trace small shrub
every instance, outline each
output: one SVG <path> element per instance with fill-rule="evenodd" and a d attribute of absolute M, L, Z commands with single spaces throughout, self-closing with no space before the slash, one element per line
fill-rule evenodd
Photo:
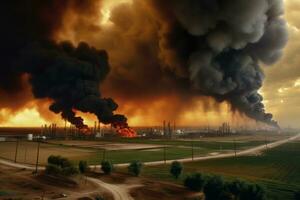
<path fill-rule="evenodd" d="M 219 176 L 212 176 L 208 178 L 206 183 L 203 189 L 205 195 L 205 199 L 208 200 L 213 200 L 220 199 L 224 191 L 225 185 L 223 178 Z"/>
<path fill-rule="evenodd" d="M 136 176 L 140 176 L 139 175 L 141 172 L 143 164 L 139 161 L 132 161 L 128 167 L 128 172 Z"/>
<path fill-rule="evenodd" d="M 177 180 L 178 178 L 181 174 L 183 170 L 183 167 L 181 163 L 177 161 L 175 161 L 173 162 L 172 163 L 170 168 L 170 172 Z"/>
<path fill-rule="evenodd" d="M 51 175 L 60 175 L 62 172 L 62 170 L 59 166 L 51 164 L 47 164 L 46 166 L 45 173 Z"/>
<path fill-rule="evenodd" d="M 87 172 L 88 168 L 88 165 L 86 161 L 80 161 L 78 165 L 78 167 L 81 174 L 82 172 L 82 174 L 86 172 Z"/>
<path fill-rule="evenodd" d="M 62 174 L 66 176 L 70 176 L 75 175 L 79 173 L 78 169 L 72 165 L 72 166 L 67 167 L 63 168 L 62 169 Z"/>
<path fill-rule="evenodd" d="M 97 200 L 103 200 L 105 199 L 99 196 L 98 196 L 94 199 Z"/>
<path fill-rule="evenodd" d="M 66 158 L 61 158 L 61 167 L 64 168 L 73 167 L 73 165 L 71 161 Z"/>
<path fill-rule="evenodd" d="M 101 166 L 102 171 L 106 174 L 111 174 L 111 173 L 113 170 L 113 164 L 111 162 L 107 161 L 102 161 Z"/>
<path fill-rule="evenodd" d="M 300 200 L 300 190 L 296 192 L 295 191 L 294 198 L 296 200 Z"/>
<path fill-rule="evenodd" d="M 54 156 L 52 155 L 48 157 L 48 164 L 47 164 L 45 172 L 48 174 L 56 175 L 60 175 L 69 176 L 77 174 L 78 172 L 77 168 L 66 158 L 59 156 Z"/>
<path fill-rule="evenodd" d="M 52 155 L 48 157 L 48 163 L 51 164 L 59 166 L 62 168 L 68 167 L 72 166 L 72 163 L 66 158 L 60 156 L 56 156 Z"/>
<path fill-rule="evenodd" d="M 246 182 L 238 180 L 234 180 L 234 181 L 227 183 L 225 187 L 226 187 L 226 190 L 232 194 L 237 198 L 240 198 L 241 193 L 247 189 L 248 185 Z"/>
<path fill-rule="evenodd" d="M 237 199 L 232 193 L 225 191 L 223 191 L 220 196 L 219 200 L 237 200 Z"/>
<path fill-rule="evenodd" d="M 48 157 L 48 164 L 56 165 L 57 166 L 61 166 L 61 161 L 62 157 L 61 156 L 57 156 L 51 155 Z"/>
<path fill-rule="evenodd" d="M 240 199 L 245 200 L 262 200 L 266 199 L 266 195 L 265 191 L 260 185 L 254 184 L 249 184 L 242 192 L 240 196 Z"/>
<path fill-rule="evenodd" d="M 300 189 L 299 191 L 295 192 L 294 199 L 296 200 L 300 200 Z"/>
<path fill-rule="evenodd" d="M 190 189 L 190 190 L 197 191 L 201 191 L 203 188 L 206 182 L 207 178 L 205 175 L 199 173 L 195 173 L 195 174 L 187 176 L 184 181 L 184 186 Z"/>

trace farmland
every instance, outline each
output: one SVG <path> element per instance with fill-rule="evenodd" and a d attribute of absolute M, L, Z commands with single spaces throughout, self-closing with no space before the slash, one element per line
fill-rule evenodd
<path fill-rule="evenodd" d="M 45 164 L 49 155 L 59 155 L 70 158 L 72 160 L 78 160 L 87 156 L 94 155 L 95 151 L 87 149 L 74 148 L 70 147 L 66 147 L 58 145 L 53 145 L 49 144 L 41 143 L 40 148 L 40 152 L 39 161 L 41 164 Z M 37 152 L 37 143 L 34 142 L 20 141 L 19 144 L 17 156 L 17 162 L 29 164 L 33 164 L 36 162 Z M 17 143 L 15 142 L 1 142 L 0 145 L 0 157 L 5 159 L 12 160 L 14 161 L 15 157 L 16 147 Z"/>
<path fill-rule="evenodd" d="M 191 158 L 191 156 L 205 156 L 233 152 L 235 147 L 237 151 L 251 148 L 256 146 L 263 145 L 267 142 L 272 142 L 285 139 L 292 135 L 279 135 L 255 135 L 228 137 L 209 137 L 185 140 L 169 140 L 147 139 L 137 138 L 133 139 L 87 140 L 51 140 L 41 143 L 40 150 L 40 164 L 43 165 L 47 162 L 48 155 L 60 155 L 68 158 L 74 162 L 81 160 L 87 160 L 89 164 L 99 164 L 103 159 L 108 160 L 115 164 L 120 163 L 127 163 L 133 160 L 138 160 L 143 162 L 187 158 Z M 267 151 L 246 156 L 184 163 L 184 173 L 179 180 L 175 181 L 169 174 L 169 165 L 145 166 L 142 175 L 145 179 L 163 181 L 175 183 L 181 185 L 184 178 L 187 174 L 198 172 L 217 174 L 221 175 L 230 180 L 237 178 L 258 183 L 266 188 L 269 199 L 291 199 L 293 192 L 299 189 L 300 181 L 300 141 L 298 140 L 283 145 Z M 37 149 L 37 142 L 19 141 L 17 158 L 17 162 L 21 163 L 34 164 L 36 161 Z M 0 157 L 14 161 L 17 141 L 0 142 Z M 117 168 L 116 171 L 122 173 L 127 171 L 126 168 Z"/>
<path fill-rule="evenodd" d="M 90 165 L 99 164 L 103 159 L 108 160 L 116 164 L 121 163 L 127 163 L 133 160 L 139 160 L 143 162 L 165 160 L 163 159 L 169 160 L 194 157 L 199 156 L 216 155 L 216 154 L 232 152 L 236 149 L 237 151 L 249 148 L 289 137 L 291 135 L 277 135 L 279 134 L 270 135 L 260 134 L 262 135 L 257 135 L 222 137 L 205 137 L 196 139 L 182 140 L 147 139 L 139 138 L 130 139 L 118 138 L 111 140 L 51 140 L 46 143 L 41 143 L 40 154 L 40 164 L 45 164 L 49 155 L 60 155 L 66 157 L 75 162 L 82 160 L 87 160 Z M 36 161 L 37 147 L 37 142 L 20 141 L 19 143 L 17 157 L 17 162 L 30 164 L 34 164 Z M 16 141 L 0 142 L 0 157 L 6 159 L 14 161 L 17 143 Z"/>
<path fill-rule="evenodd" d="M 261 155 L 253 156 L 246 156 L 234 158 L 226 158 L 222 159 L 193 162 L 184 164 L 184 173 L 181 180 L 175 182 L 181 183 L 182 179 L 189 173 L 198 172 L 218 174 L 223 176 L 227 179 L 232 179 L 239 178 L 258 183 L 265 187 L 269 198 L 272 199 L 286 199 L 284 200 L 292 199 L 293 192 L 300 189 L 300 145 L 300 140 L 294 142 L 288 143 L 274 149 L 268 151 Z M 169 174 L 169 165 L 163 165 L 161 166 L 144 167 L 144 176 L 162 180 L 174 181 Z"/>

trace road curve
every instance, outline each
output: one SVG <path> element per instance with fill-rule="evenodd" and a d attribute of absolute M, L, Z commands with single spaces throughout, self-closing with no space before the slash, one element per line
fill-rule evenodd
<path fill-rule="evenodd" d="M 125 185 L 118 185 L 106 183 L 98 179 L 92 178 L 89 177 L 88 180 L 95 183 L 108 191 L 113 195 L 114 200 L 134 200 L 130 195 L 128 190 Z"/>

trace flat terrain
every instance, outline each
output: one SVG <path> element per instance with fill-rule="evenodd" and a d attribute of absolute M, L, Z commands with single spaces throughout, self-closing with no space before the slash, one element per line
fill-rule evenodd
<path fill-rule="evenodd" d="M 55 140 L 50 142 L 52 144 L 58 144 L 67 146 L 78 147 L 89 148 L 111 150 L 127 150 L 144 149 L 159 148 L 163 147 L 161 145 L 149 144 L 135 143 L 137 144 L 132 143 L 129 145 L 126 143 L 109 142 L 101 141 L 81 141 L 77 140 L 57 141 Z"/>
<path fill-rule="evenodd" d="M 103 159 L 108 160 L 116 164 L 130 162 L 134 160 L 139 160 L 143 162 L 147 162 L 163 160 L 170 160 L 203 156 L 216 155 L 224 153 L 232 153 L 234 150 L 239 151 L 290 137 L 292 135 L 284 134 L 259 134 L 255 135 L 243 135 L 224 137 L 205 137 L 186 140 L 166 140 L 162 139 L 158 140 L 141 138 L 125 139 L 127 138 L 119 138 L 108 140 L 89 141 L 69 140 L 54 140 L 46 141 L 49 143 L 41 143 L 39 164 L 46 164 L 47 158 L 51 155 L 60 155 L 66 157 L 75 162 L 82 160 L 87 160 L 90 165 L 100 164 Z M 17 156 L 17 162 L 31 164 L 35 164 L 37 152 L 37 143 L 32 142 L 20 141 Z M 0 142 L 0 158 L 11 160 L 15 161 L 16 143 L 14 140 L 13 142 Z"/>
<path fill-rule="evenodd" d="M 88 157 L 96 153 L 96 151 L 89 149 L 78 148 L 66 147 L 58 145 L 53 145 L 49 144 L 41 143 L 40 148 L 40 153 L 39 162 L 40 164 L 44 164 L 47 162 L 47 158 L 51 155 L 61 155 L 61 156 L 70 158 L 72 160 L 79 160 L 83 158 Z M 34 164 L 36 163 L 37 153 L 37 143 L 33 142 L 21 141 L 19 144 L 17 156 L 17 162 L 29 164 Z M 15 158 L 16 147 L 17 143 L 15 142 L 0 142 L 0 157 L 6 159 L 10 160 L 14 160 Z"/>
<path fill-rule="evenodd" d="M 23 200 L 42 199 L 43 196 L 45 200 L 46 199 L 54 199 L 58 198 L 62 194 L 66 194 L 68 197 L 63 199 L 77 199 L 81 197 L 89 197 L 102 196 L 109 200 L 113 199 L 110 193 L 103 188 L 96 184 L 81 177 L 76 178 L 77 185 L 66 185 L 65 181 L 61 180 L 55 180 L 47 178 L 42 175 L 34 176 L 31 170 L 26 170 L 13 168 L 0 165 L 0 199 L 16 199 Z"/>
<path fill-rule="evenodd" d="M 127 168 L 117 168 L 115 173 L 111 176 L 105 176 L 98 172 L 93 172 L 89 175 L 94 178 L 88 178 L 89 184 L 88 188 L 82 186 L 75 189 L 65 188 L 61 186 L 57 187 L 57 181 L 54 185 L 42 179 L 38 179 L 31 174 L 31 170 L 23 170 L 6 167 L 0 165 L 0 199 L 5 198 L 17 198 L 22 196 L 23 199 L 34 199 L 40 197 L 44 194 L 49 198 L 62 193 L 68 194 L 69 199 L 76 199 L 81 197 L 94 195 L 99 191 L 107 195 L 108 199 L 112 198 L 111 194 L 116 199 L 139 199 L 150 200 L 159 199 L 163 200 L 176 199 L 191 199 L 202 194 L 190 192 L 182 186 L 182 181 L 187 174 L 197 172 L 219 174 L 230 180 L 237 178 L 259 183 L 266 188 L 269 199 L 287 200 L 292 199 L 293 192 L 299 189 L 300 183 L 300 141 L 299 139 L 265 151 L 245 156 L 239 156 L 235 158 L 224 158 L 184 163 L 184 173 L 179 181 L 175 181 L 169 174 L 169 165 L 147 166 L 144 167 L 141 178 L 136 178 L 126 174 Z M 159 140 L 144 140 L 144 142 L 156 145 L 160 145 L 165 144 L 161 147 L 136 149 L 111 150 L 107 150 L 91 147 L 80 147 L 72 143 L 66 144 L 61 141 L 55 144 L 41 144 L 41 154 L 45 163 L 47 154 L 65 155 L 75 161 L 79 159 L 89 159 L 90 163 L 95 162 L 99 163 L 104 157 L 116 163 L 127 162 L 131 160 L 162 160 L 164 153 L 168 158 L 180 158 L 190 155 L 192 149 L 194 149 L 194 155 L 200 154 L 207 155 L 214 155 L 219 152 L 232 152 L 233 145 L 228 138 L 218 138 L 215 142 L 206 137 L 205 140 L 173 140 L 169 141 Z M 239 150 L 246 149 L 259 145 L 265 144 L 265 137 L 257 136 L 239 140 L 235 137 L 235 145 Z M 4 142 L 0 144 L 0 154 L 10 156 L 9 160 L 14 158 L 15 142 Z M 30 148 L 32 152 L 32 160 L 35 160 L 36 150 L 36 143 L 32 142 L 21 142 L 19 148 L 18 161 L 21 162 L 24 157 L 22 144 L 27 147 L 27 155 Z M 104 141 L 97 141 L 96 144 L 126 144 L 131 145 L 131 142 L 124 141 L 120 142 Z M 269 142 L 273 141 L 283 140 L 290 136 L 281 135 L 268 140 Z M 92 141 L 83 141 L 84 146 L 88 144 Z M 132 144 L 139 144 L 135 138 Z M 11 155 L 6 153 L 13 151 Z"/>
<path fill-rule="evenodd" d="M 43 175 L 33 176 L 30 169 L 24 170 L 0 165 L 0 182 L 1 186 L 0 191 L 0 199 L 30 200 L 35 199 L 60 199 L 60 194 L 66 194 L 67 197 L 62 198 L 71 200 L 82 199 L 95 199 L 96 196 L 100 196 L 107 200 L 132 200 L 137 199 L 150 200 L 154 200 L 158 198 L 161 200 L 180 200 L 184 199 L 189 200 L 195 199 L 193 197 L 201 195 L 201 194 L 192 192 L 181 186 L 171 183 L 155 181 L 147 178 L 139 178 L 123 173 L 114 173 L 110 175 L 105 175 L 99 172 L 90 172 L 87 179 L 81 176 L 72 178 L 79 184 L 77 185 L 66 185 L 67 181 L 60 179 L 50 179 Z"/>
<path fill-rule="evenodd" d="M 268 197 L 271 199 L 283 199 L 287 200 L 292 199 L 293 192 L 300 189 L 300 141 L 298 140 L 283 145 L 267 151 L 264 153 L 259 155 L 245 156 L 234 158 L 228 158 L 187 163 L 184 163 L 184 173 L 181 180 L 175 182 L 181 184 L 182 179 L 189 173 L 198 172 L 210 173 L 223 175 L 227 179 L 231 179 L 240 178 L 258 183 L 264 186 L 268 193 Z M 174 181 L 169 174 L 169 165 L 163 165 L 159 166 L 147 166 L 144 170 L 144 176 L 161 180 Z"/>

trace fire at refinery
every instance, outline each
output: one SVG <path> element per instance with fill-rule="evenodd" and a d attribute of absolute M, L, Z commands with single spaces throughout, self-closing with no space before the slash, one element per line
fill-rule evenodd
<path fill-rule="evenodd" d="M 130 128 L 126 123 L 125 125 L 119 124 L 114 124 L 113 126 L 115 130 L 115 131 L 119 137 L 126 138 L 133 138 L 137 137 L 137 135 L 136 131 L 132 128 Z M 83 127 L 85 128 L 78 129 L 78 132 L 83 135 L 88 136 L 96 136 L 97 132 L 95 133 L 93 129 L 88 127 Z"/>
<path fill-rule="evenodd" d="M 278 124 L 265 107 L 263 97 L 259 91 L 263 85 L 264 75 L 262 66 L 275 63 L 280 57 L 287 42 L 287 26 L 282 17 L 283 7 L 279 0 L 271 4 L 268 0 L 252 3 L 238 1 L 234 4 L 228 2 L 220 3 L 190 1 L 127 0 L 63 1 L 35 2 L 30 8 L 24 3 L 8 3 L 3 11 L 12 21 L 2 23 L 7 27 L 1 35 L 7 42 L 3 43 L 4 53 L 2 66 L 0 70 L 0 123 L 9 126 L 17 120 L 9 116 L 16 116 L 29 107 L 39 113 L 33 120 L 44 121 L 52 123 L 63 118 L 79 129 L 85 129 L 89 122 L 97 120 L 106 125 L 123 124 L 138 125 L 156 125 L 166 118 L 183 125 L 216 125 L 226 121 L 234 123 L 250 120 L 279 128 Z M 122 125 L 115 128 L 122 135 L 135 135 L 130 127 Z M 19 8 L 26 9 L 16 16 L 14 10 Z M 87 119 L 90 114 L 94 116 L 92 120 Z M 49 18 L 54 9 L 56 14 Z M 209 19 L 204 24 L 201 19 Z"/>

